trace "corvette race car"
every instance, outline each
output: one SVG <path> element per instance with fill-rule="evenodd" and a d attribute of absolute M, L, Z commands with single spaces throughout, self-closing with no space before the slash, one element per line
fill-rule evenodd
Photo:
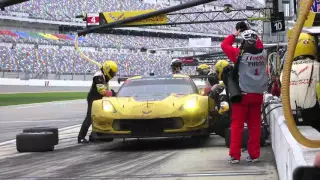
<path fill-rule="evenodd" d="M 121 86 L 115 97 L 104 97 L 103 99 L 94 101 L 92 108 L 92 138 L 96 139 L 131 138 L 156 137 L 185 136 L 196 136 L 207 137 L 211 132 L 210 127 L 214 125 L 209 115 L 209 111 L 214 105 L 213 100 L 207 96 L 201 96 L 195 83 L 189 76 L 183 75 L 171 75 L 169 76 L 139 76 L 127 79 Z"/>

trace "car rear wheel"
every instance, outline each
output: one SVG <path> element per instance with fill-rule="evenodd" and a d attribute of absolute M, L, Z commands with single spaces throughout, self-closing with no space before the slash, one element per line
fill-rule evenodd
<path fill-rule="evenodd" d="M 206 134 L 199 135 L 191 136 L 191 138 L 195 138 L 206 139 L 210 137 L 210 133 Z"/>

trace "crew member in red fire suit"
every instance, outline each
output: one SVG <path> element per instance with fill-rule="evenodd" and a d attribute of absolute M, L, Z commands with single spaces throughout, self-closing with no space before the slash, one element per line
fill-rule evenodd
<path fill-rule="evenodd" d="M 242 32 L 239 30 L 225 38 L 221 44 L 221 48 L 229 59 L 235 64 L 235 68 L 238 67 L 238 77 L 236 81 L 242 93 L 242 98 L 240 102 L 232 103 L 231 139 L 229 156 L 230 154 L 229 163 L 240 163 L 241 151 L 242 134 L 244 127 L 244 122 L 247 121 L 248 131 L 249 131 L 248 150 L 249 156 L 245 159 L 250 162 L 254 162 L 259 161 L 260 154 L 261 118 L 261 108 L 263 100 L 263 92 L 267 91 L 268 77 L 266 73 L 267 55 L 263 49 L 263 45 L 256 32 L 252 30 L 246 30 Z M 243 39 L 240 48 L 236 48 L 231 45 L 235 42 L 235 38 L 241 33 Z"/>

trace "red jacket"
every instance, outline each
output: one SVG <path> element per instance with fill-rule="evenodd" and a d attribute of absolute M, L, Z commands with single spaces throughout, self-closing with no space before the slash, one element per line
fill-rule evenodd
<path fill-rule="evenodd" d="M 221 44 L 221 47 L 223 51 L 230 60 L 234 63 L 236 63 L 238 54 L 239 54 L 240 49 L 232 46 L 235 41 L 235 37 L 234 35 L 230 35 L 224 39 Z M 256 45 L 257 48 L 262 49 L 264 48 L 262 41 L 258 38 Z"/>

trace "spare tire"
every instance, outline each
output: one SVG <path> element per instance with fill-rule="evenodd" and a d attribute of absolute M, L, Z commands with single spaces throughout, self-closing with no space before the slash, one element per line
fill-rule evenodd
<path fill-rule="evenodd" d="M 23 129 L 23 133 L 35 133 L 48 132 L 52 132 L 55 137 L 55 140 L 54 145 L 57 145 L 59 143 L 59 139 L 58 128 L 52 127 L 35 127 L 31 128 Z"/>
<path fill-rule="evenodd" d="M 55 140 L 55 135 L 51 132 L 37 132 L 35 133 L 21 133 L 16 136 L 16 148 L 18 152 L 39 152 L 52 151 L 54 150 Z"/>

